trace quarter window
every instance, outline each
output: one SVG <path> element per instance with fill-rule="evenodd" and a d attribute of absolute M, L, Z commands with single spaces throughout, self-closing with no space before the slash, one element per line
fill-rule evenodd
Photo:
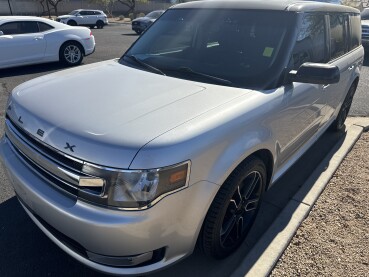
<path fill-rule="evenodd" d="M 55 28 L 47 24 L 42 22 L 38 22 L 39 30 L 40 32 L 44 32 L 52 29 Z"/>
<path fill-rule="evenodd" d="M 358 15 L 354 15 L 350 16 L 351 35 L 350 44 L 350 50 L 355 48 L 361 45 L 361 23 L 360 16 Z"/>

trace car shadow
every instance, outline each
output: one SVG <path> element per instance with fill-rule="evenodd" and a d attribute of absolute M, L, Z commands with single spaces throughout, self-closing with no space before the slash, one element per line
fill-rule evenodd
<path fill-rule="evenodd" d="M 139 34 L 133 33 L 123 33 L 122 36 L 139 36 Z"/>
<path fill-rule="evenodd" d="M 52 62 L 54 63 L 49 63 L 33 65 L 23 66 L 4 69 L 0 69 L 0 78 L 5 77 L 10 77 L 19 76 L 38 73 L 46 73 L 52 71 L 64 69 L 68 68 L 68 67 L 58 62 Z"/>

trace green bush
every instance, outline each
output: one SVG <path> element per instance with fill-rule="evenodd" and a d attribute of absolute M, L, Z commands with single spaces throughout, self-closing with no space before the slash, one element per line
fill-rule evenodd
<path fill-rule="evenodd" d="M 122 15 L 119 15 L 119 20 L 124 20 L 126 18 Z"/>
<path fill-rule="evenodd" d="M 144 17 L 145 15 L 145 14 L 141 12 L 141 13 L 138 14 L 136 18 L 140 17 Z"/>
<path fill-rule="evenodd" d="M 134 14 L 133 13 L 129 13 L 128 17 L 132 20 L 134 19 Z"/>

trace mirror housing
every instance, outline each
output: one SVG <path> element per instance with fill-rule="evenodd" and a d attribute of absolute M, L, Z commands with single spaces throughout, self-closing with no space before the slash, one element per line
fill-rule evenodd
<path fill-rule="evenodd" d="M 4 35 L 3 31 L 0 31 L 0 36 L 3 36 Z"/>
<path fill-rule="evenodd" d="M 305 63 L 300 66 L 298 70 L 293 70 L 288 73 L 288 79 L 292 82 L 308 83 L 317 84 L 325 84 L 323 85 L 338 83 L 340 79 L 340 72 L 337 66 L 329 65 L 331 64 L 313 63 Z"/>

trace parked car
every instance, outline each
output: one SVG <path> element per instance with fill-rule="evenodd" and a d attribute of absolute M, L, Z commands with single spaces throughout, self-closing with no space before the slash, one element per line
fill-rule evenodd
<path fill-rule="evenodd" d="M 212 257 L 223 258 L 235 251 L 243 242 L 256 218 L 263 195 L 312 145 L 327 129 L 342 131 L 359 80 L 364 54 L 360 39 L 360 12 L 350 7 L 310 1 L 226 1 L 199 1 L 176 5 L 165 12 L 131 47 L 119 60 L 113 60 L 56 73 L 26 82 L 13 90 L 7 106 L 5 124 L 5 134 L 0 143 L 0 156 L 17 196 L 26 212 L 43 232 L 61 248 L 82 263 L 97 270 L 112 274 L 140 275 L 163 268 L 180 260 L 191 254 L 196 244 Z"/>
<path fill-rule="evenodd" d="M 89 10 L 79 9 L 71 12 L 67 15 L 63 15 L 56 18 L 56 21 L 67 24 L 73 26 L 78 26 L 76 25 L 84 26 L 88 26 L 92 28 L 97 27 L 98 29 L 102 29 L 105 25 L 108 25 L 108 20 L 107 16 L 103 11 L 99 10 Z"/>
<path fill-rule="evenodd" d="M 67 65 L 72 66 L 80 64 L 85 56 L 92 54 L 95 49 L 95 40 L 90 30 L 84 27 L 73 27 L 50 20 L 37 17 L 11 16 L 7 17 L 0 17 L 0 69 L 5 68 L 25 65 L 59 61 Z"/>
<path fill-rule="evenodd" d="M 158 10 L 148 13 L 146 16 L 137 18 L 132 21 L 132 30 L 136 32 L 138 34 L 140 34 L 145 30 L 157 19 L 164 13 L 164 10 Z"/>
<path fill-rule="evenodd" d="M 362 43 L 363 45 L 366 49 L 367 51 L 369 48 L 369 8 L 365 8 L 361 13 L 361 17 L 362 35 Z"/>

